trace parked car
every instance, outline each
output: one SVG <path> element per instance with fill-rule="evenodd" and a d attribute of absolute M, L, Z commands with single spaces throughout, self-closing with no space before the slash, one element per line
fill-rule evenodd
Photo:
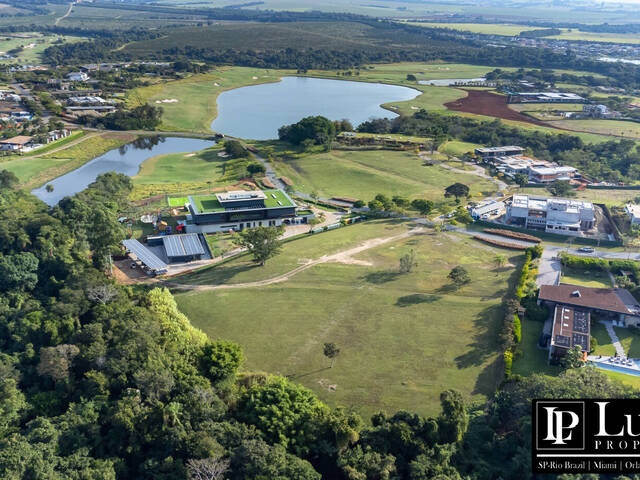
<path fill-rule="evenodd" d="M 578 251 L 582 253 L 592 253 L 595 251 L 594 248 L 590 247 L 580 247 Z"/>

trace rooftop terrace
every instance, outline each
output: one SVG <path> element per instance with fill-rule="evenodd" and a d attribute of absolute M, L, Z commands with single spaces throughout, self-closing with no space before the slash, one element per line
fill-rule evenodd
<path fill-rule="evenodd" d="M 204 214 L 205 213 L 212 213 L 225 211 L 224 206 L 220 203 L 219 194 L 211 194 L 209 195 L 194 195 L 189 197 L 189 201 L 196 211 L 196 213 Z M 264 207 L 253 207 L 256 208 L 270 208 L 295 207 L 296 205 L 289 197 L 286 193 L 281 190 L 275 189 L 270 190 L 263 190 L 264 199 L 259 199 L 264 202 Z"/>

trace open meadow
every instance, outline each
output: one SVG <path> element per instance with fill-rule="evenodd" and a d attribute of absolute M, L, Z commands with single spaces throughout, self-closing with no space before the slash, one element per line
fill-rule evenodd
<path fill-rule="evenodd" d="M 322 197 L 347 196 L 370 200 L 378 193 L 424 198 L 434 200 L 442 199 L 444 188 L 456 182 L 464 183 L 469 186 L 473 196 L 479 193 L 490 194 L 496 191 L 495 184 L 484 178 L 470 174 L 455 173 L 435 165 L 427 166 L 423 164 L 423 160 L 413 152 L 383 151 L 379 150 L 367 151 L 334 151 L 327 153 L 305 155 L 290 160 L 273 162 L 273 165 L 278 174 L 291 178 L 296 190 L 310 193 L 315 191 Z"/>
<path fill-rule="evenodd" d="M 429 229 L 376 246 L 375 239 L 394 238 L 408 231 L 408 225 L 397 220 L 376 220 L 286 243 L 281 255 L 269 261 L 265 267 L 253 267 L 246 256 L 195 274 L 174 278 L 186 282 L 231 284 L 270 278 L 287 272 L 313 259 L 345 250 L 366 242 L 375 247 L 352 256 L 343 255 L 334 262 L 315 265 L 282 282 L 257 288 L 249 286 L 217 290 L 176 293 L 176 299 L 180 308 L 196 326 L 213 338 L 229 339 L 242 344 L 247 359 L 244 367 L 245 371 L 268 371 L 286 375 L 312 389 L 329 404 L 354 407 L 367 416 L 381 409 L 391 412 L 405 408 L 425 415 L 439 412 L 439 393 L 448 387 L 458 389 L 469 399 L 480 400 L 493 393 L 501 378 L 498 332 L 502 321 L 501 299 L 515 270 L 512 265 L 496 270 L 492 260 L 500 251 L 458 234 L 436 233 Z M 472 281 L 457 292 L 450 284 L 446 274 L 456 265 L 463 265 L 470 273 Z M 409 274 L 398 274 L 398 258 L 411 250 L 416 253 L 417 267 Z M 324 342 L 335 342 L 341 351 L 332 370 L 321 352 Z M 522 256 L 509 253 L 511 264 L 518 264 Z"/>
<path fill-rule="evenodd" d="M 623 137 L 627 138 L 640 139 L 640 123 L 628 121 L 614 120 L 602 120 L 595 119 L 591 120 L 560 120 L 548 122 L 552 125 L 566 130 L 584 132 L 612 136 Z"/>
<path fill-rule="evenodd" d="M 44 60 L 43 56 L 44 50 L 53 45 L 70 43 L 74 43 L 86 40 L 86 38 L 75 36 L 71 36 L 48 34 L 33 32 L 22 33 L 8 34 L 0 36 L 0 55 L 10 54 L 16 58 L 8 59 L 1 59 L 0 63 L 5 64 L 36 64 L 40 63 Z"/>

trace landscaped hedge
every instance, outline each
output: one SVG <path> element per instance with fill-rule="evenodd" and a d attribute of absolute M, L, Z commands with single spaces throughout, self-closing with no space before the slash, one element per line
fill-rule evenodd
<path fill-rule="evenodd" d="M 506 378 L 509 378 L 511 376 L 513 359 L 513 352 L 510 350 L 506 350 L 504 353 L 504 373 Z"/>
<path fill-rule="evenodd" d="M 490 234 L 495 234 L 516 239 L 538 243 L 543 241 L 539 238 L 525 233 L 519 232 L 503 229 L 498 229 L 484 228 L 483 231 Z"/>
<path fill-rule="evenodd" d="M 513 327 L 513 329 L 514 339 L 516 343 L 520 343 L 522 338 L 521 321 L 518 315 L 516 313 L 514 316 Z"/>
<path fill-rule="evenodd" d="M 518 250 L 525 250 L 529 247 L 522 245 L 504 241 L 495 240 L 475 235 L 477 236 L 473 236 L 474 239 L 496 246 Z"/>

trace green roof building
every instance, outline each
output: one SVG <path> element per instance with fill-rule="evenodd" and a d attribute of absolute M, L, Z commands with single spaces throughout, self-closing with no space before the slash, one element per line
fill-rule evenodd
<path fill-rule="evenodd" d="M 254 228 L 260 226 L 278 226 L 284 224 L 298 223 L 296 219 L 296 204 L 284 191 L 275 189 L 260 191 L 233 191 L 207 195 L 197 195 L 189 196 L 187 206 L 191 217 L 187 223 L 187 233 L 209 233 L 232 230 L 239 231 L 245 228 Z"/>

